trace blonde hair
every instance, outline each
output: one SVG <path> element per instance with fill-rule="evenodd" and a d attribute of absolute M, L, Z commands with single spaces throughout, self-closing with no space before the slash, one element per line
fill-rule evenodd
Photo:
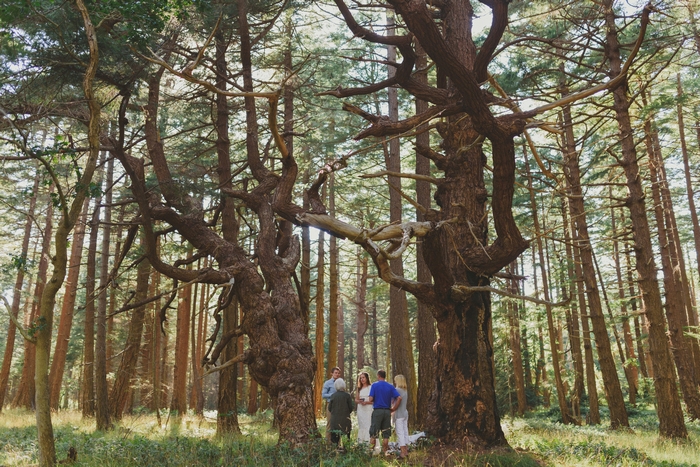
<path fill-rule="evenodd" d="M 395 387 L 403 389 L 407 389 L 407 384 L 406 379 L 404 375 L 397 375 L 394 377 Z"/>

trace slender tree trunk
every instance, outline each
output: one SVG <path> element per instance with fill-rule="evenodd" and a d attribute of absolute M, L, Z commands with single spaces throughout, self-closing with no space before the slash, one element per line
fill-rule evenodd
<path fill-rule="evenodd" d="M 66 288 L 62 305 L 54 353 L 49 374 L 50 388 L 50 405 L 53 410 L 58 410 L 60 393 L 65 365 L 77 294 L 79 274 L 80 270 L 85 229 L 89 204 L 89 200 L 85 199 L 80 219 L 76 225 L 71 250 L 70 262 L 66 279 Z"/>
<path fill-rule="evenodd" d="M 567 326 L 568 330 L 574 369 L 574 384 L 571 398 L 572 412 L 579 420 L 581 416 L 580 405 L 581 400 L 585 392 L 583 355 L 581 349 L 581 335 L 579 315 L 579 311 L 576 304 L 573 300 L 567 312 Z M 564 291 L 564 296 L 573 296 L 576 279 L 574 268 L 574 256 L 572 243 L 571 224 L 567 213 L 568 203 L 562 200 L 562 214 L 566 256 L 566 271 L 568 282 L 572 286 Z"/>
<path fill-rule="evenodd" d="M 93 212 L 90 223 L 89 245 L 87 255 L 85 291 L 86 301 L 85 306 L 83 363 L 85 367 L 84 371 L 81 408 L 83 417 L 91 417 L 95 415 L 95 309 L 95 293 L 96 261 L 100 203 L 97 199 L 93 207 Z"/>
<path fill-rule="evenodd" d="M 102 240 L 100 256 L 100 279 L 99 294 L 97 298 L 97 312 L 95 322 L 96 326 L 95 343 L 95 409 L 97 430 L 108 430 L 112 428 L 110 417 L 109 397 L 107 379 L 107 309 L 109 262 L 111 237 L 111 227 L 112 217 L 111 213 L 113 176 L 114 170 L 114 157 L 109 157 L 106 168 L 104 218 L 102 233 Z"/>
<path fill-rule="evenodd" d="M 185 415 L 187 410 L 187 390 L 186 392 L 187 378 L 190 316 L 192 299 L 192 292 L 191 285 L 188 285 L 179 290 L 178 298 L 175 350 L 175 354 L 173 375 L 173 392 L 171 406 L 171 410 L 179 416 Z M 192 250 L 187 255 L 191 256 Z"/>
<path fill-rule="evenodd" d="M 637 344 L 637 353 L 639 357 L 640 369 L 645 378 L 653 377 L 653 373 L 649 348 L 644 346 L 642 335 L 642 327 L 648 336 L 648 322 L 643 314 L 641 316 L 644 326 L 640 325 L 638 302 L 635 287 L 635 281 L 633 277 L 633 269 L 631 261 L 630 246 L 625 243 L 625 256 L 626 274 L 630 299 L 630 305 L 632 313 L 635 317 L 635 336 Z"/>
<path fill-rule="evenodd" d="M 218 400 L 217 407 L 218 411 L 217 422 L 217 435 L 220 436 L 227 434 L 240 434 L 240 429 L 237 414 L 237 387 L 236 380 L 238 376 L 238 370 L 237 365 L 233 365 L 219 372 Z M 223 312 L 223 333 L 224 335 L 235 330 L 238 326 L 238 315 L 239 309 L 237 300 L 234 298 L 229 306 Z M 224 350 L 224 360 L 228 361 L 236 357 L 237 351 L 237 347 L 233 345 L 228 345 Z"/>
<path fill-rule="evenodd" d="M 588 312 L 587 312 L 585 288 L 579 248 L 575 246 L 573 250 L 574 258 L 574 267 L 576 278 L 578 304 L 581 317 L 582 331 L 585 361 L 586 383 L 589 405 L 589 411 L 587 417 L 587 423 L 590 425 L 597 425 L 601 423 L 596 378 L 595 367 Z M 576 235 L 575 227 L 572 222 L 571 226 L 574 238 Z"/>
<path fill-rule="evenodd" d="M 21 264 L 18 268 L 13 293 L 13 297 L 11 307 L 11 313 L 16 319 L 19 315 L 19 311 L 22 294 L 28 251 L 36 205 L 40 178 L 38 174 L 35 177 L 24 229 L 24 234 L 19 259 L 25 264 Z M 10 321 L 8 328 L 2 366 L 0 369 L 0 413 L 1 413 L 7 390 L 17 330 L 13 321 Z"/>
<path fill-rule="evenodd" d="M 204 399 L 203 376 L 200 369 L 203 355 L 200 349 L 202 348 L 204 317 L 206 313 L 206 303 L 205 299 L 206 293 L 206 288 L 204 284 L 195 284 L 195 297 L 199 297 L 199 306 L 194 309 L 191 327 L 192 333 L 191 337 L 192 345 L 192 367 L 191 371 L 192 377 L 192 396 L 191 407 L 198 416 L 202 417 L 204 408 Z M 237 350 L 237 346 L 233 345 L 231 346 Z M 235 339 L 233 342 L 237 343 Z"/>
<path fill-rule="evenodd" d="M 55 254 L 52 259 L 53 269 L 51 277 L 42 293 L 38 318 L 41 326 L 35 334 L 36 346 L 35 381 L 36 387 L 36 420 L 39 450 L 39 466 L 55 466 L 56 456 L 50 406 L 49 377 L 49 365 L 51 341 L 56 296 L 62 285 L 66 274 L 68 237 L 80 215 L 86 195 L 86 190 L 77 189 L 70 206 L 67 199 L 61 199 L 62 216 L 57 226 L 55 237 Z M 86 187 L 90 184 L 95 170 L 99 151 L 100 121 L 100 106 L 93 93 L 92 84 L 97 68 L 98 56 L 97 37 L 86 8 L 81 0 L 75 0 L 83 18 L 90 54 L 90 58 L 83 82 L 83 89 L 89 110 L 88 133 L 89 152 L 82 174 L 77 182 L 77 186 Z"/>
<path fill-rule="evenodd" d="M 427 407 L 436 379 L 436 360 L 433 348 L 437 339 L 435 328 L 435 319 L 430 308 L 430 304 L 418 300 L 417 307 L 416 342 L 418 353 L 418 381 L 416 407 Z M 429 269 L 424 259 L 424 247 L 423 242 L 416 242 L 416 272 L 418 281 L 424 283 L 432 283 L 432 278 Z M 419 205 L 426 209 L 431 208 L 431 193 L 430 182 L 423 180 L 416 180 L 416 199 Z M 415 79 L 422 84 L 428 84 L 427 69 L 427 56 L 418 43 L 416 49 L 416 69 L 421 70 L 414 75 Z M 430 161 L 416 150 L 415 172 L 419 175 L 430 176 Z M 417 127 L 416 147 L 429 147 L 430 143 L 429 125 L 425 124 Z M 425 410 L 415 410 L 415 426 L 420 429 L 424 427 Z M 415 108 L 418 115 L 428 110 L 429 102 L 416 98 Z M 416 217 L 419 222 L 426 221 L 424 211 L 420 209 L 416 213 Z"/>
<path fill-rule="evenodd" d="M 530 205 L 534 231 L 538 234 L 536 240 L 537 249 L 539 257 L 540 272 L 542 279 L 542 287 L 544 298 L 547 303 L 545 306 L 551 353 L 553 370 L 557 393 L 557 397 L 563 423 L 567 424 L 572 423 L 576 423 L 576 420 L 570 415 L 566 398 L 566 394 L 561 373 L 560 356 L 553 316 L 552 308 L 550 304 L 549 281 L 546 267 L 543 243 L 540 233 L 542 231 L 540 226 L 537 206 L 527 156 L 524 157 L 528 181 L 528 186 L 530 194 Z"/>
<path fill-rule="evenodd" d="M 526 388 L 533 389 L 533 383 L 530 354 L 529 345 L 528 326 L 521 326 L 521 343 L 524 366 L 524 372 Z M 524 319 L 525 315 L 525 308 L 521 303 L 518 307 L 518 315 L 520 320 Z M 520 269 L 521 275 L 524 275 L 524 260 L 522 256 L 520 258 Z M 519 272 L 516 268 L 516 274 Z"/>
<path fill-rule="evenodd" d="M 592 253 L 592 247 L 588 230 L 583 191 L 581 185 L 581 176 L 576 148 L 574 142 L 573 123 L 569 106 L 564 106 L 563 111 L 566 140 L 565 162 L 564 171 L 567 180 L 569 193 L 568 201 L 572 220 L 576 230 L 576 243 L 582 263 L 582 269 L 590 315 L 606 397 L 610 411 L 611 428 L 629 427 L 629 422 L 622 392 L 612 352 L 598 287 Z"/>
<path fill-rule="evenodd" d="M 613 90 L 615 112 L 621 135 L 622 165 L 627 179 L 628 197 L 627 205 L 630 210 L 630 216 L 633 226 L 634 247 L 636 256 L 636 267 L 639 274 L 639 284 L 644 303 L 645 313 L 649 322 L 649 341 L 655 379 L 654 380 L 658 405 L 659 429 L 662 436 L 672 438 L 684 438 L 688 436 L 678 395 L 668 341 L 665 334 L 665 322 L 662 309 L 661 298 L 656 275 L 656 268 L 642 185 L 629 113 L 630 104 L 626 92 L 628 83 L 624 78 L 622 83 Z M 609 61 L 613 78 L 621 73 L 620 45 L 618 39 L 612 0 L 603 0 L 607 31 L 605 52 Z"/>
<path fill-rule="evenodd" d="M 416 417 L 417 385 L 408 312 L 406 291 L 395 286 L 390 286 L 389 331 L 391 335 L 391 369 L 393 375 L 401 374 L 405 376 L 408 384 L 408 400 L 407 404 L 408 418 L 411 423 Z M 390 175 L 388 179 L 390 204 L 390 222 L 401 222 L 402 216 L 401 178 Z M 385 147 L 385 158 L 387 170 L 393 173 L 401 173 L 401 167 L 400 142 L 398 138 L 393 138 L 388 141 L 388 148 Z M 393 121 L 398 121 L 398 95 L 396 87 L 388 87 L 388 102 L 389 118 Z M 402 278 L 404 274 L 403 260 L 401 256 L 390 261 L 391 272 Z M 387 9 L 387 36 L 395 36 L 395 23 L 393 11 Z M 387 46 L 387 58 L 389 62 L 396 62 L 396 46 Z M 395 66 L 388 66 L 388 79 L 393 78 L 396 72 Z"/>
<path fill-rule="evenodd" d="M 339 278 L 338 266 L 339 260 L 339 251 L 336 236 L 330 236 L 329 243 L 329 284 L 328 325 L 329 333 L 326 378 L 330 377 L 332 368 L 336 367 L 340 367 L 342 377 L 342 362 L 338 362 L 338 334 Z M 335 179 L 334 174 L 330 174 L 328 181 L 328 201 L 329 215 L 335 216 Z"/>
<path fill-rule="evenodd" d="M 681 152 L 683 157 L 688 205 L 693 226 L 693 234 L 696 251 L 696 260 L 700 258 L 700 254 L 697 250 L 700 246 L 700 224 L 696 210 L 690 172 L 688 150 L 686 142 L 683 109 L 683 91 L 680 73 L 677 74 L 677 108 L 679 135 L 679 139 L 681 143 Z M 668 187 L 668 183 L 664 184 L 665 215 L 669 217 L 673 223 L 673 231 L 679 270 L 682 276 L 682 283 L 684 287 L 684 295 L 686 299 L 686 308 L 689 326 L 697 327 L 700 323 L 697 310 L 694 306 L 694 302 L 691 285 L 693 281 L 688 281 L 684 258 L 679 237 L 679 233 Z M 700 379 L 700 340 L 696 338 L 688 340 L 692 348 L 694 361 L 694 368 L 696 387 Z M 664 173 L 664 179 L 666 179 L 664 167 L 661 163 L 661 169 Z M 656 134 L 655 143 L 658 144 L 658 134 Z M 700 127 L 695 130 L 700 132 Z"/>
<path fill-rule="evenodd" d="M 527 405 L 520 339 L 520 326 L 518 304 L 514 301 L 508 301 L 507 305 L 509 329 L 509 340 L 511 360 L 517 400 L 517 414 L 522 417 L 527 409 Z M 519 294 L 519 289 L 515 279 L 508 280 L 509 286 L 509 291 L 514 294 Z M 512 273 L 513 269 L 517 268 L 517 264 L 512 264 L 505 272 Z"/>
<path fill-rule="evenodd" d="M 155 406 L 154 402 L 155 392 L 154 376 L 156 372 L 154 370 L 154 363 L 156 359 L 157 352 L 155 344 L 157 328 L 156 323 L 154 318 L 159 314 L 154 311 L 154 304 L 151 303 L 146 306 L 146 310 L 144 320 L 144 327 L 143 340 L 139 357 L 140 362 L 139 379 L 140 392 L 139 397 L 141 406 L 153 410 Z M 157 290 L 155 280 L 155 270 L 151 269 L 151 276 L 149 280 L 149 287 L 148 296 L 153 297 L 157 294 Z"/>
<path fill-rule="evenodd" d="M 248 399 L 247 410 L 248 414 L 255 414 L 258 409 L 258 386 L 257 382 L 253 379 L 250 380 Z"/>
<path fill-rule="evenodd" d="M 218 411 L 217 424 L 217 435 L 240 432 L 237 414 L 237 378 L 240 370 L 235 365 L 220 372 L 219 379 L 217 406 Z M 217 173 L 220 185 L 229 189 L 233 188 L 230 153 L 229 122 L 229 105 L 227 97 L 219 93 L 216 97 L 217 161 Z M 239 224 L 234 200 L 227 197 L 222 197 L 222 234 L 225 240 L 234 244 L 238 241 Z M 227 89 L 228 72 L 227 57 L 228 44 L 224 30 L 219 29 L 215 35 L 216 47 L 216 66 L 217 74 L 216 83 L 217 87 L 223 90 Z M 229 332 L 237 327 L 239 323 L 238 317 L 239 307 L 235 296 L 231 303 L 226 309 L 222 310 L 224 333 Z M 224 357 L 227 361 L 235 357 L 238 350 L 236 339 L 224 349 Z"/>
<path fill-rule="evenodd" d="M 338 365 L 341 370 L 341 374 L 350 381 L 352 378 L 345 374 L 345 368 L 345 345 L 344 314 L 344 310 L 343 303 L 340 299 L 339 301 L 337 310 L 338 326 L 337 342 L 338 360 Z"/>
<path fill-rule="evenodd" d="M 324 310 L 325 270 L 325 235 L 322 230 L 318 236 L 317 259 L 316 269 L 317 269 L 315 306 L 316 312 L 315 333 L 316 331 L 315 346 L 316 369 L 314 383 L 314 395 L 316 416 L 320 416 L 324 411 L 322 396 L 322 389 L 326 372 L 324 370 L 325 355 L 324 346 L 324 337 L 325 331 L 324 322 L 325 308 Z"/>
<path fill-rule="evenodd" d="M 46 224 L 42 239 L 42 249 L 35 284 L 35 290 L 29 319 L 25 319 L 25 326 L 33 331 L 36 336 L 38 326 L 44 327 L 45 323 L 39 321 L 40 317 L 41 298 L 46 288 L 51 243 L 51 238 L 53 234 L 53 203 L 49 202 L 46 217 Z M 19 385 L 12 403 L 12 407 L 22 407 L 33 410 L 36 406 L 35 392 L 36 388 L 36 342 L 25 341 L 24 364 Z M 55 192 L 52 185 L 51 193 Z"/>
<path fill-rule="evenodd" d="M 672 353 L 675 362 L 681 390 L 689 414 L 692 419 L 700 419 L 700 398 L 695 379 L 692 349 L 688 341 L 683 336 L 684 327 L 688 326 L 683 293 L 679 275 L 674 274 L 674 267 L 671 250 L 675 249 L 673 236 L 670 232 L 672 227 L 666 223 L 660 185 L 664 183 L 659 169 L 662 164 L 661 155 L 655 151 L 652 135 L 652 120 L 647 119 L 644 125 L 652 187 L 652 194 L 661 254 L 666 302 L 665 308 Z"/>
<path fill-rule="evenodd" d="M 358 371 L 362 370 L 367 364 L 365 357 L 365 336 L 368 326 L 368 318 L 366 298 L 368 269 L 368 259 L 362 255 L 362 250 L 358 247 L 356 251 L 356 294 L 355 298 L 356 312 L 357 367 Z"/>
<path fill-rule="evenodd" d="M 136 366 L 140 350 L 147 305 L 140 305 L 132 311 L 127 339 L 120 364 L 116 372 L 116 378 L 109 399 L 109 413 L 114 420 L 120 420 L 125 409 L 132 385 L 137 375 Z M 144 302 L 147 298 L 149 287 L 148 282 L 151 270 L 150 262 L 144 257 L 138 265 L 137 272 L 136 292 L 134 298 L 134 303 Z M 145 240 L 142 238 L 142 245 Z"/>
<path fill-rule="evenodd" d="M 623 335 L 625 343 L 625 348 L 627 360 L 625 364 L 624 369 L 629 385 L 629 402 L 631 406 L 636 406 L 636 397 L 638 390 L 638 368 L 637 359 L 634 348 L 634 344 L 629 323 L 624 285 L 622 277 L 622 267 L 620 259 L 618 236 L 616 225 L 615 209 L 611 207 L 611 220 L 613 243 L 613 254 L 618 286 L 618 299 L 620 303 L 620 313 L 622 317 Z M 609 191 L 609 195 L 612 199 L 612 189 L 610 186 Z"/>
<path fill-rule="evenodd" d="M 375 369 L 379 367 L 378 352 L 378 332 L 377 309 L 377 303 L 375 298 L 372 302 L 371 310 L 372 342 L 371 352 L 372 360 L 372 365 Z M 374 286 L 374 279 L 373 284 Z"/>

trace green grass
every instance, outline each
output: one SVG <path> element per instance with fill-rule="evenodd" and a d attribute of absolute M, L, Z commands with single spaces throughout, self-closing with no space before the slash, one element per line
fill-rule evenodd
<path fill-rule="evenodd" d="M 167 427 L 161 428 L 152 414 L 126 417 L 115 430 L 105 433 L 95 432 L 94 421 L 83 421 L 78 412 L 60 412 L 53 417 L 58 457 L 63 459 L 71 446 L 78 450 L 78 466 L 111 467 L 183 466 L 374 466 L 401 465 L 397 460 L 369 456 L 365 448 L 349 443 L 345 454 L 337 453 L 321 438 L 300 450 L 277 444 L 277 434 L 270 426 L 270 414 L 239 417 L 243 436 L 216 438 L 214 414 L 201 418 L 186 416 L 177 423 L 171 418 Z M 658 439 L 654 411 L 636 410 L 631 418 L 632 431 L 609 431 L 605 425 L 576 427 L 560 425 L 542 413 L 530 414 L 525 418 L 504 420 L 503 426 L 513 450 L 500 450 L 485 454 L 454 452 L 428 443 L 411 451 L 407 465 L 484 467 L 593 466 L 667 466 L 686 467 L 700 465 L 700 424 L 688 422 L 691 440 L 681 443 Z M 37 462 L 36 432 L 33 413 L 12 410 L 0 413 L 0 466 L 32 465 Z"/>

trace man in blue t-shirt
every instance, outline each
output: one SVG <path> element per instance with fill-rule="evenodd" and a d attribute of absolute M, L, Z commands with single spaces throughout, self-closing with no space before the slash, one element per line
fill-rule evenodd
<path fill-rule="evenodd" d="M 391 415 L 398 407 L 401 401 L 401 397 L 395 387 L 386 381 L 386 372 L 380 369 L 377 373 L 377 381 L 370 387 L 369 401 L 373 403 L 373 409 L 370 431 L 370 443 L 373 451 L 376 444 L 376 440 L 380 433 L 382 437 L 382 452 L 385 454 L 388 448 L 388 443 L 391 432 Z"/>

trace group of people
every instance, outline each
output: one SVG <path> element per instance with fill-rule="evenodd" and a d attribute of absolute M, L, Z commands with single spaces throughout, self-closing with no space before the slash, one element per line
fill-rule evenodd
<path fill-rule="evenodd" d="M 406 378 L 402 375 L 394 376 L 394 386 L 386 381 L 386 372 L 382 370 L 377 371 L 377 381 L 372 383 L 368 373 L 362 372 L 358 377 L 356 389 L 353 396 L 347 392 L 347 385 L 341 377 L 341 370 L 337 367 L 332 369 L 332 377 L 323 384 L 322 397 L 327 403 L 327 436 L 333 444 L 338 445 L 342 435 L 346 435 L 349 440 L 352 427 L 351 414 L 357 408 L 358 434 L 358 443 L 368 442 L 374 452 L 377 438 L 382 438 L 381 451 L 385 454 L 388 449 L 389 438 L 391 434 L 391 422 L 393 418 L 400 449 L 400 458 L 407 457 L 408 433 L 408 412 L 406 407 L 408 396 Z"/>

